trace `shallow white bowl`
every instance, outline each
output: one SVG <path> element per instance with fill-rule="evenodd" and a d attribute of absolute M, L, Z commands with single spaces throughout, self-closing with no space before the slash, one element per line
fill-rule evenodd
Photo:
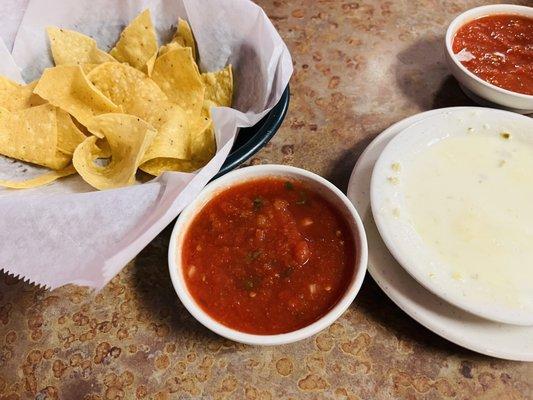
<path fill-rule="evenodd" d="M 450 24 L 445 35 L 446 59 L 449 67 L 452 73 L 466 91 L 464 92 L 475 101 L 479 103 L 485 103 L 478 98 L 486 100 L 489 104 L 491 103 L 513 111 L 525 114 L 533 113 L 533 96 L 504 89 L 489 83 L 480 78 L 466 68 L 457 58 L 452 49 L 453 40 L 458 29 L 467 23 L 475 19 L 485 16 L 497 14 L 514 14 L 521 15 L 533 18 L 533 8 L 524 6 L 502 4 L 500 5 L 490 5 L 473 8 L 459 15 Z"/>
<path fill-rule="evenodd" d="M 414 123 L 395 136 L 386 146 L 374 166 L 370 188 L 371 207 L 375 223 L 383 240 L 390 252 L 402 267 L 423 286 L 441 298 L 456 306 L 473 314 L 495 321 L 518 325 L 533 326 L 533 296 L 527 288 L 515 288 L 514 292 L 497 292 L 497 296 L 487 290 L 487 285 L 473 279 L 459 280 L 453 277 L 454 265 L 443 261 L 435 251 L 431 249 L 420 235 L 413 224 L 406 198 L 409 194 L 402 172 L 395 172 L 390 169 L 392 164 L 408 165 L 411 160 L 437 142 L 449 136 L 459 137 L 469 135 L 497 136 L 502 132 L 511 132 L 514 138 L 529 144 L 533 143 L 533 119 L 506 111 L 476 107 L 461 107 L 448 109 Z M 392 175 L 397 178 L 397 184 L 391 184 L 389 179 Z M 519 297 L 519 302 L 509 301 Z M 468 133 L 471 128 L 476 133 Z M 523 283 L 531 286 L 528 280 Z M 392 210 L 399 210 L 396 214 Z"/>
<path fill-rule="evenodd" d="M 347 192 L 350 199 L 354 204 L 364 222 L 369 246 L 368 272 L 384 292 L 404 311 L 411 317 L 433 332 L 458 345 L 489 356 L 512 360 L 533 362 L 533 327 L 528 327 L 497 323 L 477 317 L 456 307 L 436 296 L 419 284 L 397 263 L 384 244 L 372 219 L 372 212 L 370 206 L 370 183 L 373 167 L 386 145 L 397 135 L 407 127 L 425 118 L 462 108 L 453 108 L 435 109 L 411 116 L 394 124 L 377 136 L 358 159 L 351 176 Z"/>
<path fill-rule="evenodd" d="M 186 308 L 199 322 L 214 332 L 229 339 L 246 344 L 261 345 L 277 345 L 289 343 L 305 339 L 321 331 L 338 319 L 354 300 L 362 284 L 367 268 L 367 245 L 366 236 L 362 222 L 353 205 L 343 193 L 332 184 L 320 176 L 305 170 L 293 167 L 280 165 L 259 165 L 236 170 L 227 174 L 207 185 L 201 193 L 181 214 L 174 228 L 170 239 L 168 261 L 170 274 L 175 291 Z M 334 307 L 325 315 L 315 322 L 301 329 L 288 333 L 272 335 L 261 335 L 245 333 L 228 327 L 215 320 L 198 305 L 188 290 L 183 274 L 181 249 L 185 234 L 190 224 L 201 209 L 217 194 L 231 186 L 247 181 L 271 176 L 271 177 L 285 177 L 300 180 L 329 200 L 341 213 L 347 221 L 352 232 L 356 249 L 355 269 L 350 283 L 344 295 Z"/>

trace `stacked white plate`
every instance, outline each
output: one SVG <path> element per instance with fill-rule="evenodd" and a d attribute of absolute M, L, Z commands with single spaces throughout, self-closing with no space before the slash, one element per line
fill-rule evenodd
<path fill-rule="evenodd" d="M 474 107 L 457 107 L 429 111 L 408 118 L 395 124 L 376 137 L 359 159 L 352 173 L 348 189 L 348 196 L 363 219 L 368 236 L 369 258 L 368 270 L 376 282 L 397 305 L 417 321 L 441 336 L 459 345 L 484 354 L 512 360 L 533 361 L 533 119 L 505 111 Z"/>

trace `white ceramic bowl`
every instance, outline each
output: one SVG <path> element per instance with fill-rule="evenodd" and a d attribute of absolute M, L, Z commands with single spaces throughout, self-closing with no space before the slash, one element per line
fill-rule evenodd
<path fill-rule="evenodd" d="M 173 285 L 181 301 L 191 314 L 201 323 L 214 332 L 229 339 L 246 344 L 261 345 L 278 345 L 298 341 L 309 337 L 321 331 L 338 319 L 354 300 L 362 284 L 367 268 L 367 244 L 365 231 L 360 218 L 352 204 L 343 193 L 332 184 L 320 176 L 305 170 L 293 167 L 280 165 L 260 165 L 235 170 L 208 184 L 201 193 L 181 214 L 175 225 L 170 241 L 168 261 L 170 274 Z M 181 261 L 182 257 L 181 249 L 184 238 L 189 225 L 197 214 L 212 198 L 225 189 L 233 185 L 252 180 L 269 176 L 276 177 L 286 177 L 303 181 L 312 189 L 321 194 L 335 206 L 345 218 L 349 225 L 352 232 L 356 248 L 355 270 L 351 282 L 339 302 L 325 315 L 314 323 L 298 330 L 288 333 L 272 335 L 260 335 L 244 333 L 221 324 L 210 316 L 199 306 L 191 295 L 184 279 Z"/>
<path fill-rule="evenodd" d="M 507 109 L 524 114 L 533 113 L 533 96 L 504 89 L 489 83 L 480 78 L 466 68 L 457 58 L 452 49 L 453 39 L 458 29 L 472 20 L 485 16 L 497 14 L 514 14 L 521 15 L 533 18 L 533 8 L 525 6 L 502 4 L 500 5 L 491 5 L 483 6 L 471 9 L 457 16 L 450 24 L 447 30 L 445 39 L 446 53 L 446 59 L 449 67 L 452 73 L 466 91 L 464 92 L 475 101 L 484 105 L 494 104 Z M 480 98 L 488 103 L 479 100 Z"/>
<path fill-rule="evenodd" d="M 372 213 L 380 235 L 390 252 L 402 267 L 423 286 L 444 300 L 464 310 L 484 318 L 509 324 L 533 326 L 533 283 L 529 277 L 502 263 L 495 274 L 500 282 L 510 282 L 509 287 L 494 285 L 495 278 L 479 279 L 469 270 L 463 270 L 447 258 L 443 258 L 438 249 L 428 244 L 436 238 L 422 235 L 415 225 L 412 206 L 408 206 L 408 197 L 413 195 L 412 188 L 406 183 L 412 161 L 444 138 L 472 136 L 498 138 L 501 132 L 510 132 L 515 140 L 533 147 L 533 119 L 507 111 L 476 107 L 456 107 L 425 118 L 407 127 L 390 141 L 380 155 L 373 169 L 370 191 Z M 423 201 L 445 212 L 433 211 L 434 224 L 442 232 L 447 232 L 445 221 L 458 221 L 457 214 L 447 212 L 447 204 L 431 194 L 436 192 L 429 186 L 430 192 L 424 195 Z M 458 227 L 448 233 L 463 243 L 473 243 L 464 238 L 465 228 Z M 462 197 L 461 187 L 448 184 L 448 196 Z M 443 185 L 447 184 L 438 180 L 439 172 L 428 165 L 427 171 L 433 174 L 428 178 L 417 178 L 421 181 L 433 178 Z M 467 222 L 465 226 L 472 228 L 472 236 L 476 235 L 483 225 Z M 486 200 L 480 196 L 474 209 L 483 211 Z M 493 157 L 503 157 L 502 153 L 514 154 L 512 149 L 503 147 Z M 497 253 L 487 245 L 486 253 L 497 257 Z M 463 202 L 465 210 L 471 209 L 471 200 Z M 395 164 L 401 165 L 401 170 L 395 171 L 390 168 Z M 531 257 L 522 252 L 526 266 Z M 519 216 L 528 216 L 527 210 L 520 210 Z M 494 238 L 494 247 L 503 245 Z M 483 170 L 477 169 L 480 177 L 484 175 Z M 450 165 L 457 163 L 457 159 L 451 159 Z M 470 172 L 466 168 L 463 175 L 468 176 Z M 447 250 L 452 252 L 455 247 L 450 246 Z M 513 193 L 507 193 L 509 197 L 517 196 Z M 485 275 L 483 270 L 478 275 Z"/>

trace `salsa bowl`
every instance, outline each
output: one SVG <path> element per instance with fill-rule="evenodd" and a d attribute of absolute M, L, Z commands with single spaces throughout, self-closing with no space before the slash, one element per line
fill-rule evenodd
<path fill-rule="evenodd" d="M 235 170 L 208 184 L 198 197 L 182 212 L 175 225 L 170 239 L 168 260 L 170 276 L 177 295 L 190 313 L 203 325 L 217 334 L 237 342 L 254 345 L 280 345 L 305 339 L 328 327 L 348 308 L 355 298 L 362 284 L 367 269 L 367 247 L 366 236 L 362 222 L 354 207 L 344 194 L 332 184 L 320 176 L 305 170 L 293 167 L 280 165 L 260 165 Z M 346 224 L 348 234 L 354 245 L 353 260 L 353 272 L 347 278 L 342 292 L 335 304 L 313 322 L 296 330 L 282 333 L 270 334 L 247 333 L 224 324 L 216 319 L 201 306 L 193 295 L 187 283 L 184 258 L 184 245 L 188 232 L 195 223 L 195 219 L 210 202 L 223 192 L 240 185 L 269 178 L 288 180 L 301 183 L 327 201 L 338 213 Z M 215 290 L 211 290 L 209 296 L 222 296 Z"/>
<path fill-rule="evenodd" d="M 483 17 L 495 15 L 515 15 L 533 18 L 533 8 L 524 6 L 505 4 L 498 5 L 490 5 L 473 8 L 457 16 L 450 24 L 447 30 L 445 38 L 445 54 L 447 63 L 450 70 L 468 96 L 481 105 L 495 105 L 508 110 L 524 114 L 533 113 L 533 95 L 515 92 L 489 83 L 473 73 L 462 64 L 453 50 L 453 42 L 456 34 L 461 27 L 474 20 Z"/>

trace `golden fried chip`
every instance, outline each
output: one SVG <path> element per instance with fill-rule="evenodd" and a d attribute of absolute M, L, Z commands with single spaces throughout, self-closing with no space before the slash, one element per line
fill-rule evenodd
<path fill-rule="evenodd" d="M 57 149 L 67 155 L 72 155 L 77 146 L 87 138 L 77 127 L 68 113 L 56 107 L 57 131 L 57 135 L 58 139 L 57 144 Z"/>
<path fill-rule="evenodd" d="M 46 185 L 60 178 L 75 174 L 76 172 L 75 168 L 71 164 L 65 168 L 61 170 L 55 171 L 51 171 L 37 177 L 25 180 L 4 180 L 0 179 L 0 186 L 15 189 L 26 189 L 33 188 Z"/>
<path fill-rule="evenodd" d="M 69 113 L 82 124 L 86 126 L 93 117 L 100 114 L 116 112 L 121 110 L 89 81 L 83 72 L 80 66 L 60 66 L 46 69 L 34 90 L 34 92 L 54 105 Z"/>
<path fill-rule="evenodd" d="M 43 104 L 46 102 L 32 92 L 37 83 L 36 81 L 26 85 L 22 85 L 5 78 L 7 77 L 0 76 L 0 106 L 10 111 L 15 111 Z"/>
<path fill-rule="evenodd" d="M 176 42 L 172 41 L 164 45 L 159 48 L 159 56 L 161 56 L 165 54 L 169 51 L 177 49 L 180 49 L 184 47 L 180 44 Z"/>
<path fill-rule="evenodd" d="M 109 53 L 118 61 L 127 63 L 133 67 L 150 75 L 153 67 L 153 64 L 157 55 L 158 49 L 157 39 L 154 27 L 152 21 L 150 11 L 147 9 L 137 16 L 123 31 L 120 36 L 119 40 L 114 48 Z"/>
<path fill-rule="evenodd" d="M 178 106 L 175 106 L 166 113 L 167 120 L 166 124 L 161 127 L 157 136 L 143 158 L 143 163 L 156 158 L 171 158 L 183 160 L 189 159 L 190 155 L 190 143 L 191 133 L 196 129 L 202 129 L 196 123 L 192 124 L 189 117 L 185 111 Z"/>
<path fill-rule="evenodd" d="M 194 116 L 200 113 L 204 99 L 205 87 L 200 74 L 193 58 L 191 49 L 187 47 L 176 49 L 167 52 L 156 59 L 152 75 L 152 79 L 156 82 L 169 99 L 171 101 L 177 104 Z"/>
<path fill-rule="evenodd" d="M 46 104 L 49 102 L 48 101 L 44 99 L 37 94 L 33 92 L 38 83 L 38 80 L 35 80 L 25 86 L 28 90 L 31 89 L 33 94 L 29 95 L 29 99 L 28 101 L 29 107 L 39 106 L 40 105 Z"/>
<path fill-rule="evenodd" d="M 207 128 L 199 132 L 191 137 L 191 145 L 192 161 L 197 162 L 200 166 L 204 166 L 206 163 L 212 159 L 216 152 L 216 144 L 213 123 L 212 125 L 212 121 Z"/>
<path fill-rule="evenodd" d="M 180 18 L 178 20 L 178 25 L 174 39 L 185 47 L 190 47 L 194 56 L 196 56 L 196 47 L 194 37 L 190 26 L 188 22 Z"/>
<path fill-rule="evenodd" d="M 86 75 L 89 73 L 100 64 L 90 63 L 86 63 L 84 64 L 80 64 L 81 67 L 85 75 Z"/>
<path fill-rule="evenodd" d="M 195 152 L 193 156 L 190 160 L 185 160 L 173 158 L 156 158 L 148 161 L 141 165 L 140 169 L 154 176 L 158 176 L 164 172 L 170 171 L 185 172 L 193 172 L 205 166 L 212 158 L 216 151 L 216 145 L 214 135 L 213 125 L 211 123 L 207 128 L 192 135 L 191 140 L 191 151 Z"/>
<path fill-rule="evenodd" d="M 70 161 L 70 156 L 64 154 L 57 150 L 57 131 L 56 108 L 49 104 L 33 107 L 17 111 L 11 112 L 4 108 L 0 108 L 0 154 L 20 160 L 44 166 L 49 168 L 58 170 L 64 168 Z"/>
<path fill-rule="evenodd" d="M 87 183 L 100 190 L 126 186 L 135 183 L 135 175 L 143 155 L 157 133 L 151 125 L 137 117 L 125 114 L 104 114 L 94 118 L 88 126 L 89 131 L 105 136 L 111 150 L 111 160 L 108 165 L 101 166 L 94 163 L 98 158 L 102 158 L 101 149 L 96 145 L 97 135 L 89 137 L 76 148 L 73 157 L 73 164 L 77 171 Z"/>
<path fill-rule="evenodd" d="M 154 81 L 138 70 L 126 64 L 118 63 L 104 63 L 92 70 L 87 76 L 91 83 L 115 104 L 121 106 L 126 113 L 135 115 L 155 125 L 148 116 L 153 113 L 154 109 L 163 107 L 160 104 L 168 102 L 168 98 Z"/>
<path fill-rule="evenodd" d="M 75 31 L 53 27 L 48 27 L 47 31 L 50 42 L 51 49 L 55 65 L 82 64 L 90 63 L 94 64 L 98 64 L 103 62 L 116 61 L 112 56 L 102 50 L 98 49 L 96 41 L 90 37 Z"/>
<path fill-rule="evenodd" d="M 205 99 L 213 102 L 218 106 L 231 107 L 233 92 L 233 83 L 232 66 L 230 65 L 219 71 L 215 72 L 202 73 L 202 79 L 205 85 Z"/>
<path fill-rule="evenodd" d="M 188 159 L 190 156 L 190 150 L 191 124 L 189 121 L 189 117 L 186 112 L 177 105 L 173 105 L 162 110 L 161 115 L 162 124 L 158 129 L 157 141 L 154 141 L 153 147 L 149 148 L 150 156 L 156 157 L 161 151 L 163 147 L 160 143 L 166 143 L 167 147 L 163 152 L 169 157 L 173 157 L 177 159 Z"/>
<path fill-rule="evenodd" d="M 105 63 L 94 69 L 88 76 L 92 83 L 127 113 L 138 117 L 153 125 L 158 131 L 157 138 L 147 153 L 153 158 L 157 157 L 159 153 L 164 152 L 169 157 L 184 159 L 189 158 L 190 123 L 188 122 L 190 118 L 181 107 L 170 102 L 165 94 L 155 82 L 143 73 L 126 64 L 112 63 Z"/>
<path fill-rule="evenodd" d="M 143 163 L 140 167 L 141 170 L 149 174 L 154 176 L 158 176 L 165 172 L 193 172 L 202 167 L 197 163 L 190 160 L 183 160 L 171 158 L 156 158 Z"/>
<path fill-rule="evenodd" d="M 200 116 L 193 120 L 187 119 L 188 125 L 184 125 L 183 135 L 189 140 L 185 141 L 179 141 L 177 146 L 173 137 L 164 133 L 157 136 L 152 145 L 147 152 L 139 169 L 152 175 L 157 176 L 166 171 L 172 171 L 191 172 L 196 170 L 207 163 L 206 158 L 211 153 L 212 149 L 209 139 L 213 132 L 208 132 L 212 127 L 212 123 L 211 119 L 205 116 Z M 186 149 L 180 147 L 186 144 L 189 147 Z M 212 142 L 214 146 L 214 136 L 212 136 Z M 186 158 L 183 154 L 187 154 Z"/>
<path fill-rule="evenodd" d="M 202 117 L 206 123 L 203 129 L 196 130 L 191 136 L 191 158 L 202 166 L 210 160 L 216 154 L 216 143 L 214 131 L 214 126 L 211 117 L 210 109 L 214 104 L 208 100 L 205 100 L 202 110 Z"/>
<path fill-rule="evenodd" d="M 160 146 L 159 156 L 149 160 L 151 154 L 145 155 L 144 163 L 141 164 L 140 169 L 152 175 L 157 176 L 167 171 L 193 172 L 201 168 L 207 164 L 216 153 L 216 144 L 214 132 L 214 127 L 211 119 L 210 108 L 216 105 L 210 101 L 206 100 L 202 109 L 201 116 L 195 119 L 189 129 L 190 134 L 189 147 L 190 158 L 169 157 L 167 152 L 163 151 L 166 147 L 164 142 L 154 142 L 153 147 L 153 153 L 157 152 L 156 148 Z"/>
<path fill-rule="evenodd" d="M 161 46 L 159 53 L 161 55 L 165 54 L 168 51 L 173 50 L 177 48 L 187 47 L 191 48 L 193 57 L 196 61 L 197 57 L 197 54 L 195 42 L 193 34 L 188 22 L 180 18 L 179 17 L 177 29 L 172 39 L 167 45 Z"/>
<path fill-rule="evenodd" d="M 107 140 L 103 137 L 98 139 L 96 142 L 96 146 L 100 149 L 99 156 L 100 157 L 106 159 L 110 157 L 111 157 L 111 149 Z"/>

